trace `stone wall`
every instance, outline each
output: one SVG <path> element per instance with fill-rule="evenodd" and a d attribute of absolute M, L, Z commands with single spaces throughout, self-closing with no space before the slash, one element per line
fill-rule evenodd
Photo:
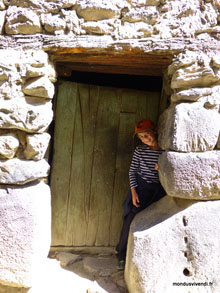
<path fill-rule="evenodd" d="M 19 1 L 15 0 L 7 1 L 1 0 L 0 5 L 1 15 L 0 30 L 2 34 L 6 33 L 7 35 L 26 34 L 30 35 L 38 33 L 60 35 L 108 35 L 115 39 L 132 39 L 149 37 L 160 38 L 173 38 L 180 37 L 209 39 L 209 36 L 219 38 L 219 30 L 218 26 L 220 5 L 218 1 L 205 1 L 194 0 L 189 3 L 186 3 L 180 0 L 171 1 L 161 0 L 115 0 L 110 2 L 106 0 L 98 1 L 94 0 L 90 1 L 84 0 L 43 1 L 27 0 Z"/>
<path fill-rule="evenodd" d="M 45 182 L 49 171 L 46 153 L 50 139 L 48 128 L 53 118 L 52 101 L 56 77 L 55 62 L 65 60 L 65 62 L 78 61 L 89 62 L 89 58 L 96 57 L 96 62 L 104 62 L 104 57 L 116 56 L 123 66 L 124 61 L 122 57 L 126 55 L 128 60 L 135 60 L 137 67 L 149 67 L 149 61 L 153 59 L 158 68 L 162 65 L 163 60 L 173 60 L 164 76 L 163 97 L 168 98 L 171 106 L 162 114 L 159 123 L 159 142 L 166 151 L 160 158 L 160 177 L 168 195 L 174 199 L 180 196 L 184 201 L 195 199 L 204 201 L 204 210 L 207 202 L 207 214 L 212 213 L 212 205 L 207 200 L 220 199 L 219 184 L 219 140 L 219 104 L 220 78 L 219 39 L 220 33 L 219 20 L 220 4 L 218 0 L 194 0 L 189 2 L 178 0 L 169 1 L 163 0 L 118 0 L 110 1 L 64 0 L 60 1 L 36 0 L 0 0 L 0 185 L 0 227 L 0 283 L 29 287 L 32 283 L 32 276 L 39 263 L 48 254 L 50 239 L 50 189 Z M 129 251 L 129 260 L 126 268 L 127 284 L 131 292 L 159 292 L 163 292 L 154 288 L 155 282 L 145 282 L 144 275 L 135 274 L 137 265 L 130 261 L 136 252 L 132 236 Z M 192 261 L 191 257 L 184 257 L 184 268 L 191 272 Z M 195 268 L 199 273 L 193 275 L 194 280 L 199 279 L 203 272 L 200 265 Z M 204 242 L 197 242 L 197 252 L 203 251 L 199 247 L 212 244 Z M 182 244 L 183 234 L 176 232 L 177 242 Z M 155 245 L 164 245 L 153 241 L 146 232 L 146 242 L 152 241 Z M 196 230 L 199 223 L 194 222 L 190 228 Z M 166 270 L 167 258 L 163 263 L 161 271 Z M 196 244 L 190 239 L 186 249 Z M 164 224 L 165 219 L 158 216 L 158 221 Z M 180 211 L 170 204 L 177 214 Z M 141 272 L 145 273 L 148 268 L 144 267 Z M 192 212 L 201 215 L 200 210 Z M 210 268 L 208 276 L 213 277 Z M 216 235 L 214 241 L 218 244 L 218 239 Z M 152 274 L 144 274 L 152 279 Z M 214 273 L 218 274 L 216 264 Z M 151 253 L 152 261 L 155 255 Z M 129 66 L 134 66 L 130 61 Z"/>
<path fill-rule="evenodd" d="M 50 190 L 48 185 L 44 182 L 48 175 L 50 167 L 46 158 L 46 152 L 51 138 L 47 131 L 53 117 L 52 100 L 54 93 L 54 83 L 56 79 L 56 73 L 53 66 L 49 61 L 48 55 L 42 51 L 26 51 L 9 49 L 0 51 L 0 219 L 1 233 L 0 248 L 1 252 L 0 263 L 0 277 L 1 283 L 9 285 L 30 287 L 32 283 L 33 273 L 39 269 L 42 262 L 47 257 L 50 245 Z"/>
<path fill-rule="evenodd" d="M 211 53 L 204 54 L 190 51 L 186 51 L 177 56 L 168 68 L 166 92 L 170 92 L 170 105 L 161 115 L 159 121 L 159 145 L 166 151 L 159 157 L 159 172 L 160 180 L 167 193 L 167 196 L 138 215 L 132 225 L 129 238 L 126 270 L 125 275 L 128 286 L 130 292 L 178 292 L 186 292 L 186 287 L 200 286 L 188 292 L 220 292 L 220 281 L 218 272 L 220 267 L 218 248 L 220 243 L 219 234 L 219 215 L 218 211 L 220 202 L 220 164 L 219 135 L 220 131 L 219 66 L 219 56 Z"/>
<path fill-rule="evenodd" d="M 159 125 L 159 142 L 162 148 L 167 151 L 160 157 L 160 179 L 168 194 L 172 196 L 184 198 L 205 200 L 210 199 L 220 199 L 220 169 L 219 160 L 218 141 L 220 130 L 220 102 L 219 91 L 220 79 L 219 70 L 220 60 L 218 55 L 199 54 L 199 56 L 193 52 L 187 52 L 178 56 L 176 60 L 169 66 L 168 71 L 170 78 L 170 85 L 172 93 L 170 98 L 171 102 L 169 108 L 164 111 L 160 118 Z"/>

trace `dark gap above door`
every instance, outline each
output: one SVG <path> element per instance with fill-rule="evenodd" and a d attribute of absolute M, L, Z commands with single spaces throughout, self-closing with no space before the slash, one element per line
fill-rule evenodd
<path fill-rule="evenodd" d="M 142 90 L 156 92 L 160 92 L 162 88 L 162 77 L 154 76 L 133 75 L 121 74 L 110 74 L 104 73 L 88 72 L 76 71 L 72 71 L 71 76 L 66 77 L 62 76 L 62 80 L 71 81 L 80 83 L 91 84 L 110 87 L 120 88 L 124 88 Z"/>

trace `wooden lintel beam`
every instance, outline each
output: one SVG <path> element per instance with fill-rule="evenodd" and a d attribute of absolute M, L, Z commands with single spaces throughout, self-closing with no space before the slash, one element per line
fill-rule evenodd
<path fill-rule="evenodd" d="M 94 65 L 86 64 L 80 64 L 74 63 L 76 64 L 66 65 L 68 66 L 62 65 L 57 65 L 57 69 L 58 75 L 63 76 L 71 76 L 71 72 L 73 71 L 94 72 L 100 73 L 119 74 L 139 75 L 158 76 L 162 76 L 163 72 L 166 67 L 148 67 L 149 66 L 143 67 L 135 67 L 112 65 L 106 65 L 92 64 Z"/>

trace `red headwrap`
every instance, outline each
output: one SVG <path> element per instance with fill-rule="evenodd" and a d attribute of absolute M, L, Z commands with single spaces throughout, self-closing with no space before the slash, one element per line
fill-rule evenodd
<path fill-rule="evenodd" d="M 150 120 L 144 119 L 146 120 L 142 120 L 138 122 L 135 126 L 135 133 L 134 133 L 135 135 L 140 132 L 155 130 L 155 124 Z"/>

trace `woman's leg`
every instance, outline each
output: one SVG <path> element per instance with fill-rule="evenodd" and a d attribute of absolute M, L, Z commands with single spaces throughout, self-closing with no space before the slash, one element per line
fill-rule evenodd
<path fill-rule="evenodd" d="M 135 213 L 131 212 L 125 217 L 123 224 L 122 230 L 121 231 L 120 238 L 119 242 L 117 246 L 118 255 L 118 260 L 125 260 L 126 256 L 127 246 L 129 232 L 130 226 L 132 221 L 135 216 Z"/>

